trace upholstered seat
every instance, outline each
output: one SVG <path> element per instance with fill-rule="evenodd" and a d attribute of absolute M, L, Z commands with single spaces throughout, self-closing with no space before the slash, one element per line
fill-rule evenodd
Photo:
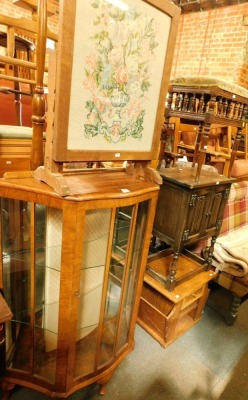
<path fill-rule="evenodd" d="M 205 87 L 205 88 L 209 89 L 218 87 L 220 89 L 231 93 L 234 95 L 236 95 L 248 98 L 248 90 L 244 88 L 243 87 L 231 82 L 223 81 L 223 80 L 205 76 L 203 77 L 199 76 L 197 77 L 191 76 L 187 76 L 189 77 L 182 77 L 176 78 L 170 81 L 171 86 L 172 85 L 177 85 L 201 89 Z"/>
<path fill-rule="evenodd" d="M 231 174 L 233 178 L 234 177 L 238 180 L 248 180 L 248 160 L 238 159 L 236 161 L 235 159 L 233 166 Z"/>

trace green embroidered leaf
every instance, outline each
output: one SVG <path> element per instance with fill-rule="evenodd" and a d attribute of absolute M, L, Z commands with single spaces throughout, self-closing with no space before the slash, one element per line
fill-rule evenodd
<path fill-rule="evenodd" d="M 107 134 L 108 133 L 104 133 L 104 139 L 109 143 L 111 143 L 111 139 L 110 138 Z"/>
<path fill-rule="evenodd" d="M 93 2 L 92 5 L 93 8 L 98 8 L 99 6 L 99 2 Z"/>
<path fill-rule="evenodd" d="M 89 100 L 90 101 L 86 101 L 86 109 L 87 109 L 91 112 L 94 108 L 94 102 Z"/>
<path fill-rule="evenodd" d="M 144 80 L 141 85 L 141 90 L 144 91 L 148 91 L 148 90 L 151 85 L 148 80 Z"/>
<path fill-rule="evenodd" d="M 88 138 L 92 137 L 97 136 L 99 132 L 98 131 L 97 126 L 92 125 L 88 124 L 84 124 L 85 130 L 85 136 Z"/>

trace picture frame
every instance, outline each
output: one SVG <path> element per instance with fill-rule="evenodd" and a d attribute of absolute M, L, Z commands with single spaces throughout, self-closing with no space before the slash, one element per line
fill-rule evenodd
<path fill-rule="evenodd" d="M 161 130 L 164 120 L 164 107 L 169 81 L 176 35 L 180 12 L 179 8 L 169 1 L 151 0 L 73 0 L 64 0 L 61 5 L 61 10 L 56 71 L 54 123 L 52 158 L 56 162 L 96 161 L 153 160 L 158 155 Z"/>

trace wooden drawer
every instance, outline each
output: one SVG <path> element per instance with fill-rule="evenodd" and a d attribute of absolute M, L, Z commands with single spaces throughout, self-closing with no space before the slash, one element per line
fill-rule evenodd
<path fill-rule="evenodd" d="M 198 299 L 203 295 L 204 288 L 202 285 L 202 287 L 198 289 L 189 295 L 187 296 L 183 299 L 181 309 L 183 309 L 189 305 L 194 302 Z"/>

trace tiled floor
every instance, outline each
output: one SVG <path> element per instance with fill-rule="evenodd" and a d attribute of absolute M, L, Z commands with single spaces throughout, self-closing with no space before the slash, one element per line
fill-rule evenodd
<path fill-rule="evenodd" d="M 207 306 L 200 322 L 167 348 L 163 348 L 142 329 L 137 325 L 135 337 L 136 341 L 135 349 L 119 366 L 107 386 L 107 392 L 105 396 L 99 396 L 97 384 L 79 391 L 68 398 L 70 400 L 95 400 L 99 399 L 110 400 L 248 400 L 248 300 L 241 305 L 238 319 L 233 326 L 228 326 L 220 315 Z M 44 395 L 25 388 L 19 388 L 11 394 L 10 400 L 46 400 L 51 399 Z"/>

